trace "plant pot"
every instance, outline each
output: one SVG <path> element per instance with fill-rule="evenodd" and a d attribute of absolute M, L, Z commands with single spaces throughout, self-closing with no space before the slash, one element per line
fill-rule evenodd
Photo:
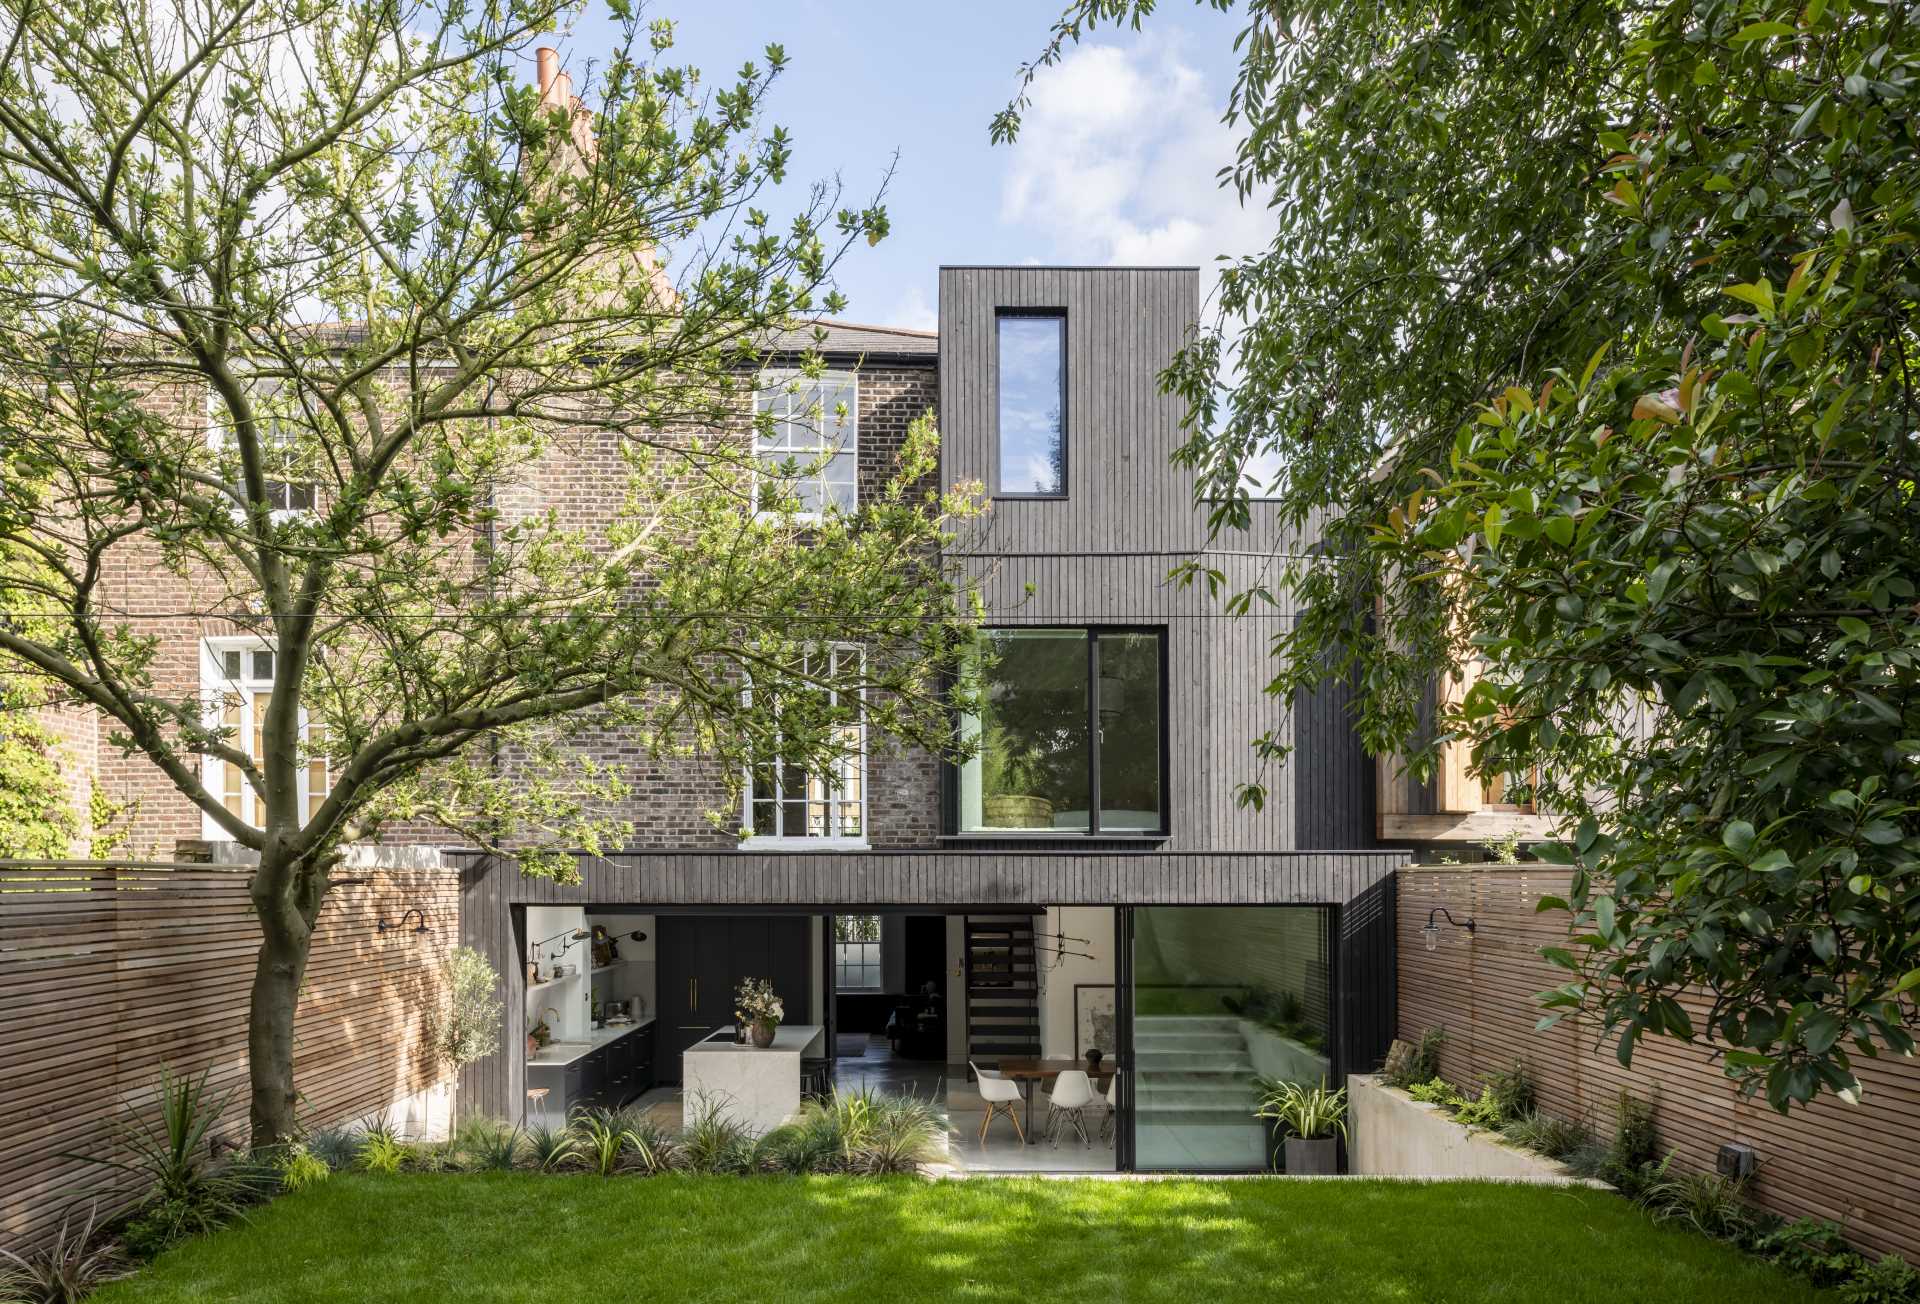
<path fill-rule="evenodd" d="M 1089 1049 L 1085 1054 L 1085 1061 L 1090 1072 L 1097 1071 L 1103 1057 L 1103 1052 L 1098 1049 Z"/>
<path fill-rule="evenodd" d="M 1299 1176 L 1337 1175 L 1338 1171 L 1338 1142 L 1332 1137 L 1305 1139 L 1290 1136 L 1284 1143 L 1285 1170 L 1288 1175 Z"/>
<path fill-rule="evenodd" d="M 750 1029 L 752 1044 L 757 1048 L 769 1048 L 773 1043 L 778 1024 L 770 1022 L 755 1022 Z"/>
<path fill-rule="evenodd" d="M 1042 829 L 1052 828 L 1053 804 L 1046 798 L 1028 795 L 995 795 L 982 798 L 982 824 L 991 828 Z"/>

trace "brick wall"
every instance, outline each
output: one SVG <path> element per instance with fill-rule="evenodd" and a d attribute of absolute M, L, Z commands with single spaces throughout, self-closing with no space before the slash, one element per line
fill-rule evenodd
<path fill-rule="evenodd" d="M 103 600 L 126 613 L 129 632 L 156 640 L 151 690 L 175 699 L 200 693 L 200 645 L 204 639 L 245 632 L 231 621 L 203 613 L 243 610 L 210 569 L 188 563 L 166 564 L 150 544 L 137 540 L 110 553 L 101 592 Z M 573 744 L 579 752 L 624 773 L 631 796 L 610 814 L 634 825 L 634 846 L 718 849 L 735 845 L 736 814 L 716 825 L 709 813 L 731 806 L 722 777 L 709 760 L 650 757 L 638 738 L 621 730 L 589 731 Z M 611 521 L 629 472 L 613 433 L 586 429 L 557 439 L 543 456 L 495 496 L 505 517 L 552 511 L 564 527 L 595 528 Z M 101 727 L 91 745 L 90 765 L 106 798 L 128 805 L 126 855 L 171 857 L 177 842 L 203 837 L 203 816 L 160 771 L 141 755 L 123 756 Z M 910 423 L 937 404 L 936 371 L 929 365 L 861 369 L 859 389 L 859 483 L 862 496 L 876 495 L 889 477 Z M 933 758 L 874 737 L 869 767 L 869 839 L 879 847 L 926 846 L 938 832 L 938 770 Z M 395 844 L 452 844 L 466 841 L 429 822 L 387 825 L 379 840 Z M 183 424 L 196 421 L 203 404 L 192 394 L 157 395 L 155 403 L 174 405 Z M 750 426 L 744 411 L 732 435 L 744 439 Z M 506 753 L 500 760 L 509 773 L 525 760 Z"/>

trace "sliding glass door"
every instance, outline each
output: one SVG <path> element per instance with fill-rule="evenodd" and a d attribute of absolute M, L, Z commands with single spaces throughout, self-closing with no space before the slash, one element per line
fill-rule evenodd
<path fill-rule="evenodd" d="M 1254 1117 L 1263 1079 L 1283 1079 L 1314 1086 L 1331 1077 L 1329 911 L 1318 907 L 1134 907 L 1131 912 L 1132 1167 L 1144 1171 L 1256 1171 L 1268 1167 L 1273 1146 L 1268 1125 Z"/>

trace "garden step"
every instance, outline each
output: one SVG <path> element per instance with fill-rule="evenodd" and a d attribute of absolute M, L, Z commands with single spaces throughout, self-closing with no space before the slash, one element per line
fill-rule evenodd
<path fill-rule="evenodd" d="M 1186 1108 L 1170 1106 L 1160 1107 L 1136 1106 L 1136 1124 L 1143 1128 L 1166 1127 L 1242 1127 L 1264 1134 L 1258 1123 L 1251 1120 L 1252 1106 L 1237 1108 Z"/>
<path fill-rule="evenodd" d="M 1184 1054 L 1138 1054 L 1132 1058 L 1140 1073 L 1140 1081 L 1176 1081 L 1180 1079 L 1220 1079 L 1226 1077 L 1247 1083 L 1254 1081 L 1254 1062 L 1243 1056 L 1235 1060 L 1197 1060 Z"/>
<path fill-rule="evenodd" d="M 1244 1053 L 1246 1046 L 1245 1040 L 1238 1032 L 1226 1033 L 1178 1033 L 1156 1032 L 1144 1034 L 1136 1030 L 1134 1046 L 1139 1050 L 1190 1053 L 1206 1053 L 1215 1052 Z"/>
<path fill-rule="evenodd" d="M 1137 1108 L 1214 1108 L 1238 1110 L 1243 1116 L 1250 1114 L 1259 1101 L 1258 1093 L 1246 1082 L 1149 1084 L 1142 1082 L 1135 1094 Z"/>

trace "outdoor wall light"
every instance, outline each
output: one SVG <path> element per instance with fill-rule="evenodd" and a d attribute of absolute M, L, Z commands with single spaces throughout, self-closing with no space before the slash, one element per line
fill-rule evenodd
<path fill-rule="evenodd" d="M 408 919 L 417 915 L 419 919 L 418 925 L 411 930 L 415 935 L 423 935 L 433 931 L 428 924 L 423 910 L 419 908 L 410 908 L 400 917 L 399 921 L 391 923 L 383 919 L 376 922 L 377 932 L 382 936 L 388 931 L 404 928 Z"/>
<path fill-rule="evenodd" d="M 1455 919 L 1445 907 L 1437 907 L 1429 912 L 1429 918 L 1422 930 L 1425 947 L 1427 951 L 1435 951 L 1438 946 L 1440 929 L 1435 917 L 1444 916 L 1448 924 L 1463 929 L 1471 936 L 1476 933 L 1476 921 L 1471 917 L 1463 922 Z"/>

